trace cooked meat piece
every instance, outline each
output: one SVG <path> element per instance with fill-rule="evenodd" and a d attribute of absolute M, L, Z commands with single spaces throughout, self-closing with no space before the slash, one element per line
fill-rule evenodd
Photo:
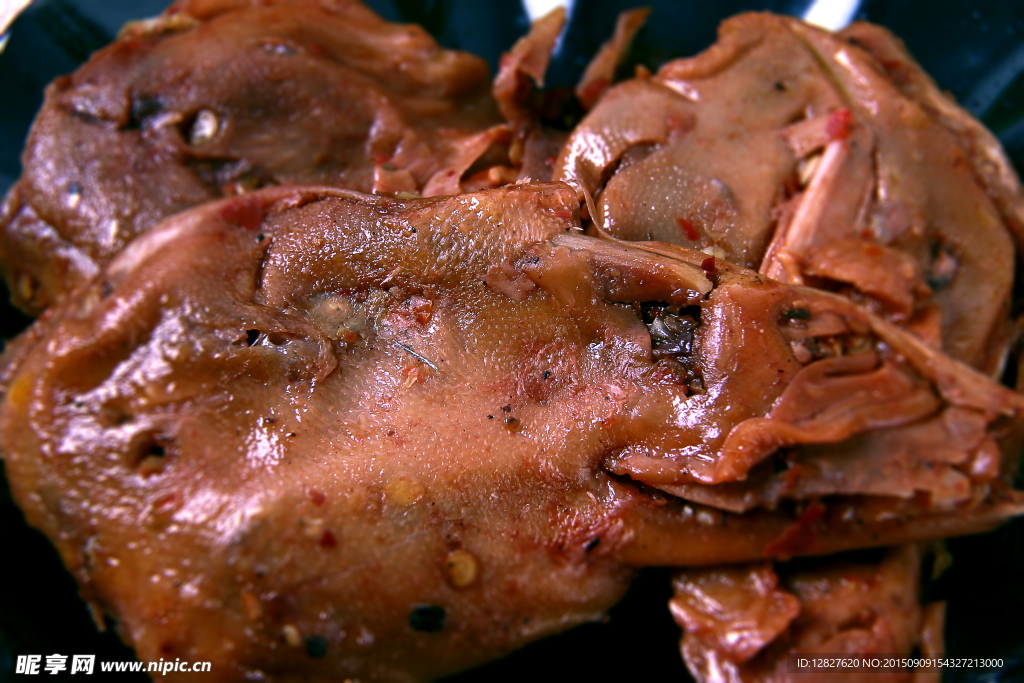
<path fill-rule="evenodd" d="M 944 602 L 920 606 L 918 586 L 922 552 L 913 544 L 890 550 L 879 564 L 834 563 L 822 568 L 791 572 L 783 578 L 784 589 L 778 587 L 778 579 L 769 565 L 681 571 L 674 578 L 675 597 L 669 602 L 672 613 L 685 632 L 681 645 L 683 656 L 692 675 L 701 683 L 835 681 L 838 671 L 821 668 L 793 671 L 791 654 L 912 656 L 916 647 L 923 656 L 941 656 Z M 841 676 L 844 681 L 938 682 L 940 670 L 923 667 L 916 671 L 907 669 L 849 669 Z"/>
<path fill-rule="evenodd" d="M 972 468 L 983 448 L 1019 430 L 1023 398 L 836 295 L 776 283 L 693 250 L 655 243 L 631 244 L 581 235 L 576 192 L 564 184 L 537 184 L 441 198 L 404 200 L 326 188 L 269 188 L 183 212 L 131 243 L 91 283 L 38 321 L 4 356 L 0 441 L 13 494 L 31 523 L 49 535 L 96 610 L 109 613 L 142 659 L 177 657 L 210 662 L 219 680 L 429 679 L 491 659 L 537 638 L 598 617 L 622 595 L 636 566 L 711 564 L 814 553 L 983 530 L 1024 509 L 1024 497 L 1007 486 L 1007 468 Z M 798 487 L 780 504 L 729 516 L 637 484 L 718 486 L 740 481 L 778 450 L 892 432 L 894 466 L 912 470 L 902 449 L 933 421 L 966 432 L 946 453 L 913 452 L 913 457 L 950 466 L 968 485 L 968 499 L 929 496 L 933 479 L 907 475 L 916 494 L 904 499 L 902 490 L 861 497 L 839 477 L 814 490 L 809 502 Z"/>
<path fill-rule="evenodd" d="M 839 290 L 960 360 L 995 375 L 1001 370 L 1010 336 L 1008 313 L 1014 270 L 1014 236 L 1024 235 L 1024 191 L 996 140 L 924 75 L 896 39 L 882 29 L 859 24 L 840 34 L 831 34 L 790 18 L 746 13 L 722 24 L 718 43 L 697 57 L 669 62 L 653 77 L 642 76 L 614 87 L 572 133 L 557 162 L 553 178 L 574 184 L 595 197 L 599 225 L 616 237 L 634 240 L 658 240 L 705 250 L 779 280 Z"/>
<path fill-rule="evenodd" d="M 363 190 L 440 194 L 460 192 L 459 178 L 492 143 L 508 136 L 489 91 L 488 70 L 482 59 L 443 49 L 419 26 L 388 24 L 355 0 L 276 0 L 272 2 L 181 0 L 159 19 L 130 26 L 116 42 L 99 52 L 76 72 L 50 85 L 23 155 L 24 175 L 8 195 L 0 217 L 0 258 L 15 304 L 36 314 L 88 280 L 135 236 L 166 217 L 212 198 L 243 193 L 265 185 L 312 182 Z"/>
<path fill-rule="evenodd" d="M 726 567 L 678 572 L 673 581 L 675 596 L 668 605 L 675 619 L 684 629 L 688 640 L 699 641 L 700 645 L 732 662 L 741 663 L 748 661 L 785 632 L 790 623 L 800 612 L 800 602 L 797 597 L 778 588 L 778 579 L 769 562 L 753 566 Z"/>

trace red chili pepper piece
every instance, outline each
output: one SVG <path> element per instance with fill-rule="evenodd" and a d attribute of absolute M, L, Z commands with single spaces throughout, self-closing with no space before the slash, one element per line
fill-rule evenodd
<path fill-rule="evenodd" d="M 852 123 L 852 116 L 851 111 L 847 108 L 841 108 L 834 111 L 830 116 L 826 126 L 826 131 L 830 140 L 844 140 L 848 138 L 850 133 L 850 127 Z"/>
<path fill-rule="evenodd" d="M 799 519 L 785 529 L 781 535 L 767 544 L 764 550 L 765 555 L 769 557 L 788 557 L 813 550 L 816 545 L 816 538 L 813 527 L 824 515 L 826 511 L 825 506 L 816 501 L 808 505 Z"/>
<path fill-rule="evenodd" d="M 714 256 L 710 256 L 702 262 L 701 267 L 705 274 L 709 277 L 713 276 L 717 274 L 716 260 Z"/>
<path fill-rule="evenodd" d="M 692 223 L 686 219 L 679 216 L 676 221 L 679 226 L 685 233 L 688 239 L 692 241 L 697 241 L 700 235 Z"/>

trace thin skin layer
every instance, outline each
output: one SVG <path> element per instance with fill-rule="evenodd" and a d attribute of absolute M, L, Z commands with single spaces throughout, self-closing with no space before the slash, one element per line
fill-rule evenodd
<path fill-rule="evenodd" d="M 35 315 L 89 279 L 136 236 L 170 215 L 210 200 L 276 184 L 319 183 L 367 191 L 375 189 L 442 194 L 458 192 L 460 175 L 505 131 L 490 93 L 488 67 L 476 56 L 442 49 L 420 26 L 389 24 L 355 0 L 286 0 L 220 3 L 182 0 L 156 20 L 129 25 L 121 37 L 72 74 L 51 83 L 23 154 L 24 174 L 8 196 L 0 216 L 0 259 L 14 304 Z"/>
<path fill-rule="evenodd" d="M 982 530 L 1023 509 L 999 464 L 977 469 L 979 442 L 971 441 L 957 462 L 971 495 L 934 505 L 929 494 L 857 496 L 840 487 L 822 501 L 791 490 L 781 503 L 733 515 L 650 488 L 735 482 L 774 453 L 772 438 L 841 439 L 915 424 L 918 406 L 968 412 L 986 439 L 1003 439 L 1018 426 L 1024 399 L 837 296 L 782 285 L 693 251 L 654 243 L 635 245 L 581 235 L 575 190 L 557 182 L 431 199 L 401 200 L 325 188 L 274 188 L 200 207 L 168 221 L 130 245 L 86 288 L 47 314 L 4 354 L 0 441 L 13 494 L 31 524 L 49 535 L 95 609 L 111 615 L 143 660 L 173 657 L 213 663 L 213 680 L 426 680 L 482 663 L 530 641 L 598 617 L 622 596 L 637 566 L 709 564 L 818 553 Z M 850 357 L 869 383 L 899 373 L 900 410 L 885 424 L 868 414 L 823 437 L 802 411 L 772 416 L 773 402 L 814 369 Z M 663 327 L 683 324 L 683 310 L 701 320 L 691 351 L 665 357 Z M 826 326 L 837 345 L 799 357 L 793 346 L 818 340 Z M 847 344 L 837 319 L 866 341 Z"/>

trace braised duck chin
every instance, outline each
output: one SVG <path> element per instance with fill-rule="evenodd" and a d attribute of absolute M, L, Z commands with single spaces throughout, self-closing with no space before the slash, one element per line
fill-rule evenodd
<path fill-rule="evenodd" d="M 699 681 L 788 681 L 787 656 L 797 652 L 941 653 L 943 606 L 920 604 L 921 541 L 988 530 L 1024 510 L 1024 494 L 1012 488 L 1024 432 L 1024 396 L 998 383 L 1015 334 L 1008 308 L 1024 212 L 1020 184 L 992 136 L 945 97 L 885 30 L 859 23 L 835 35 L 780 16 L 750 13 L 728 20 L 709 51 L 611 86 L 616 65 L 647 14 L 626 12 L 573 93 L 542 91 L 544 72 L 566 15 L 543 17 L 503 60 L 490 94 L 480 60 L 439 48 L 421 29 L 387 24 L 355 2 L 186 0 L 155 20 L 134 25 L 76 73 L 52 84 L 25 153 L 25 172 L 0 214 L 0 257 L 16 303 L 42 317 L 8 347 L 0 363 L 0 444 L 12 490 L 28 521 L 52 539 L 96 616 L 109 615 L 140 658 L 210 661 L 215 680 L 430 680 L 489 661 L 532 641 L 606 614 L 642 566 L 678 566 L 670 609 L 681 627 L 683 660 Z M 876 560 L 795 566 L 788 559 L 896 545 Z M 570 131 L 558 130 L 566 102 L 587 115 Z M 897 671 L 893 680 L 924 680 L 930 672 Z"/>
<path fill-rule="evenodd" d="M 461 175 L 496 141 L 507 135 L 489 91 L 487 64 L 472 55 L 442 49 L 420 26 L 389 24 L 356 1 L 279 0 L 270 3 L 182 0 L 157 19 L 128 25 L 118 40 L 96 54 L 77 71 L 50 84 L 24 153 L 24 174 L 8 195 L 0 220 L 0 256 L 14 304 L 35 315 L 87 281 L 136 236 L 171 215 L 201 203 L 271 185 L 295 183 L 322 183 L 359 190 L 443 194 L 458 192 Z"/>
<path fill-rule="evenodd" d="M 999 446 L 1016 444 L 1024 398 L 836 294 L 779 283 L 689 249 L 656 243 L 628 243 L 582 235 L 575 191 L 563 184 L 539 184 L 441 198 L 401 200 L 326 188 L 273 188 L 199 207 L 169 220 L 132 243 L 92 283 L 46 315 L 8 350 L 0 433 L 10 484 L 30 523 L 48 533 L 96 610 L 111 614 L 142 659 L 175 656 L 209 662 L 225 680 L 254 675 L 324 681 L 345 675 L 392 681 L 431 678 L 491 659 L 542 636 L 597 617 L 621 597 L 635 568 L 650 565 L 702 565 L 814 554 L 983 530 L 1024 509 L 1024 500 L 1009 485 Z M 290 645 L 296 632 L 326 646 L 322 658 Z"/>

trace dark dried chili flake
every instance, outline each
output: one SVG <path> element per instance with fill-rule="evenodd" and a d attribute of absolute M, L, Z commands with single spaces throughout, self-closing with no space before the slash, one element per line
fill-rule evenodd
<path fill-rule="evenodd" d="M 319 546 L 326 549 L 332 549 L 337 547 L 338 543 L 335 535 L 329 530 L 324 530 L 318 541 Z"/>
<path fill-rule="evenodd" d="M 782 92 L 786 90 L 786 87 L 784 83 L 780 81 L 776 81 L 774 84 L 774 89 L 777 91 Z"/>
<path fill-rule="evenodd" d="M 783 312 L 782 317 L 789 320 L 807 320 L 811 318 L 811 313 L 807 308 L 799 307 L 789 309 Z"/>
<path fill-rule="evenodd" d="M 510 404 L 503 406 L 499 409 L 503 412 L 511 412 L 512 408 Z"/>
<path fill-rule="evenodd" d="M 444 607 L 433 605 L 419 605 L 414 608 L 410 614 L 409 619 L 409 623 L 412 629 L 417 631 L 433 633 L 443 631 L 446 618 L 446 611 Z"/>
<path fill-rule="evenodd" d="M 585 549 L 586 552 L 589 552 L 593 550 L 600 544 L 601 538 L 599 537 L 595 537 L 586 544 Z"/>
<path fill-rule="evenodd" d="M 321 636 L 316 635 L 305 638 L 306 651 L 309 656 L 315 658 L 321 658 L 325 656 L 327 649 L 327 642 L 325 638 Z"/>
<path fill-rule="evenodd" d="M 262 242 L 265 238 L 264 234 L 261 233 L 256 236 L 257 243 L 258 242 Z"/>
<path fill-rule="evenodd" d="M 716 260 L 713 255 L 703 261 L 701 265 L 702 269 L 708 277 L 714 276 L 717 272 Z"/>
<path fill-rule="evenodd" d="M 552 374 L 549 370 L 545 370 L 542 374 L 542 378 L 544 379 L 548 379 L 550 378 Z"/>
<path fill-rule="evenodd" d="M 494 415 L 490 414 L 488 414 L 487 417 L 487 419 L 494 419 Z"/>
<path fill-rule="evenodd" d="M 505 418 L 505 423 L 508 424 L 512 424 L 516 422 L 516 418 L 514 417 L 509 417 Z"/>

